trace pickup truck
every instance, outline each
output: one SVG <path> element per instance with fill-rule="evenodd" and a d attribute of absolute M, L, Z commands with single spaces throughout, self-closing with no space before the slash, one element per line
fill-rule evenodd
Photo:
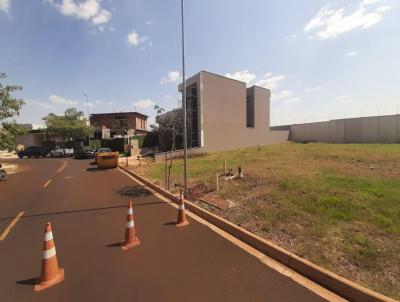
<path fill-rule="evenodd" d="M 57 149 L 50 151 L 50 156 L 53 157 L 61 157 L 72 156 L 74 152 L 74 150 L 73 149 L 69 149 L 65 148 L 64 149 L 60 148 L 57 148 Z"/>
<path fill-rule="evenodd" d="M 17 153 L 18 157 L 22 159 L 24 157 L 45 157 L 48 155 L 49 151 L 46 147 L 36 146 L 30 146 L 23 150 L 22 150 Z"/>

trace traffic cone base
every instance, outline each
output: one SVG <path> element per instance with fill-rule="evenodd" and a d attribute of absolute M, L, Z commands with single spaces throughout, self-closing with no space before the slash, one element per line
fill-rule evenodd
<path fill-rule="evenodd" d="M 140 245 L 140 239 L 139 241 L 138 237 L 136 237 L 132 240 L 133 241 L 126 244 L 123 244 L 121 247 L 122 250 L 127 250 L 129 249 L 137 246 Z"/>
<path fill-rule="evenodd" d="M 34 291 L 40 291 L 46 289 L 63 281 L 64 279 L 64 270 L 63 268 L 59 268 L 59 270 L 56 276 L 51 279 L 46 281 L 42 281 L 41 278 L 38 278 L 35 286 L 34 287 Z"/>

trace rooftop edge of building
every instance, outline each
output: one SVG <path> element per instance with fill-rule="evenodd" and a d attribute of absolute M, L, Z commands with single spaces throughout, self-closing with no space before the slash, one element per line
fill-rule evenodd
<path fill-rule="evenodd" d="M 149 117 L 149 116 L 142 113 L 136 112 L 136 111 L 134 112 L 117 112 L 101 113 L 93 113 L 89 115 L 92 116 L 105 115 L 122 114 L 134 114 L 139 115 L 145 117 Z"/>
<path fill-rule="evenodd" d="M 215 73 L 204 70 L 201 70 L 201 71 L 197 73 L 186 79 L 187 82 L 191 81 L 193 78 L 200 77 L 198 76 L 202 73 L 206 73 L 215 76 L 230 80 L 235 81 L 242 83 L 246 85 L 246 89 L 253 88 L 251 87 L 256 87 L 267 90 L 267 91 L 271 91 L 270 89 L 256 85 L 252 85 L 248 87 L 247 88 L 247 83 L 242 81 L 225 76 Z M 181 92 L 183 83 L 179 83 L 181 84 L 178 84 L 178 91 Z"/>

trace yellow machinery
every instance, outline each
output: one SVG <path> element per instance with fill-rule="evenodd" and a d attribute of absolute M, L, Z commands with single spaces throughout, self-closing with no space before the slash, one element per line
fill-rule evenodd
<path fill-rule="evenodd" d="M 119 152 L 105 152 L 103 153 L 98 153 L 96 156 L 96 157 L 95 161 L 99 169 L 105 169 L 112 168 L 116 168 L 118 164 Z"/>

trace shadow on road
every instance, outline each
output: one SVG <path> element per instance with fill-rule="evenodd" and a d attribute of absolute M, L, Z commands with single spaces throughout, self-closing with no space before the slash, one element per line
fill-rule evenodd
<path fill-rule="evenodd" d="M 153 194 L 146 189 L 142 187 L 136 186 L 126 186 L 122 188 L 116 190 L 116 194 L 123 195 L 121 196 L 136 197 L 146 197 L 150 195 L 152 195 Z"/>
<path fill-rule="evenodd" d="M 88 172 L 93 172 L 91 173 L 98 172 L 105 172 L 109 169 L 100 169 L 96 166 L 97 167 L 92 167 L 86 168 L 87 173 Z"/>
<path fill-rule="evenodd" d="M 127 208 L 127 204 L 122 204 L 124 205 L 119 205 L 113 206 L 103 207 L 84 209 L 61 211 L 53 212 L 41 213 L 26 215 L 24 215 L 20 218 L 22 219 L 35 217 L 56 215 L 69 214 L 85 212 L 98 211 L 112 209 L 123 208 Z M 149 206 L 157 204 L 161 204 L 172 203 L 172 201 L 160 201 L 158 202 L 153 202 L 137 203 L 133 204 L 133 207 L 144 206 Z M 15 218 L 16 217 L 0 217 L 0 221 L 7 220 L 11 220 Z"/>
<path fill-rule="evenodd" d="M 124 245 L 124 242 L 122 241 L 120 241 L 115 243 L 109 244 L 107 244 L 106 247 L 120 247 Z"/>
<path fill-rule="evenodd" d="M 19 280 L 21 281 L 16 281 L 16 284 L 27 285 L 35 285 L 36 283 L 37 278 L 29 278 L 31 279 Z"/>
<path fill-rule="evenodd" d="M 166 226 L 176 226 L 177 224 L 177 222 L 175 221 L 170 221 L 172 222 L 167 222 L 162 225 Z"/>

